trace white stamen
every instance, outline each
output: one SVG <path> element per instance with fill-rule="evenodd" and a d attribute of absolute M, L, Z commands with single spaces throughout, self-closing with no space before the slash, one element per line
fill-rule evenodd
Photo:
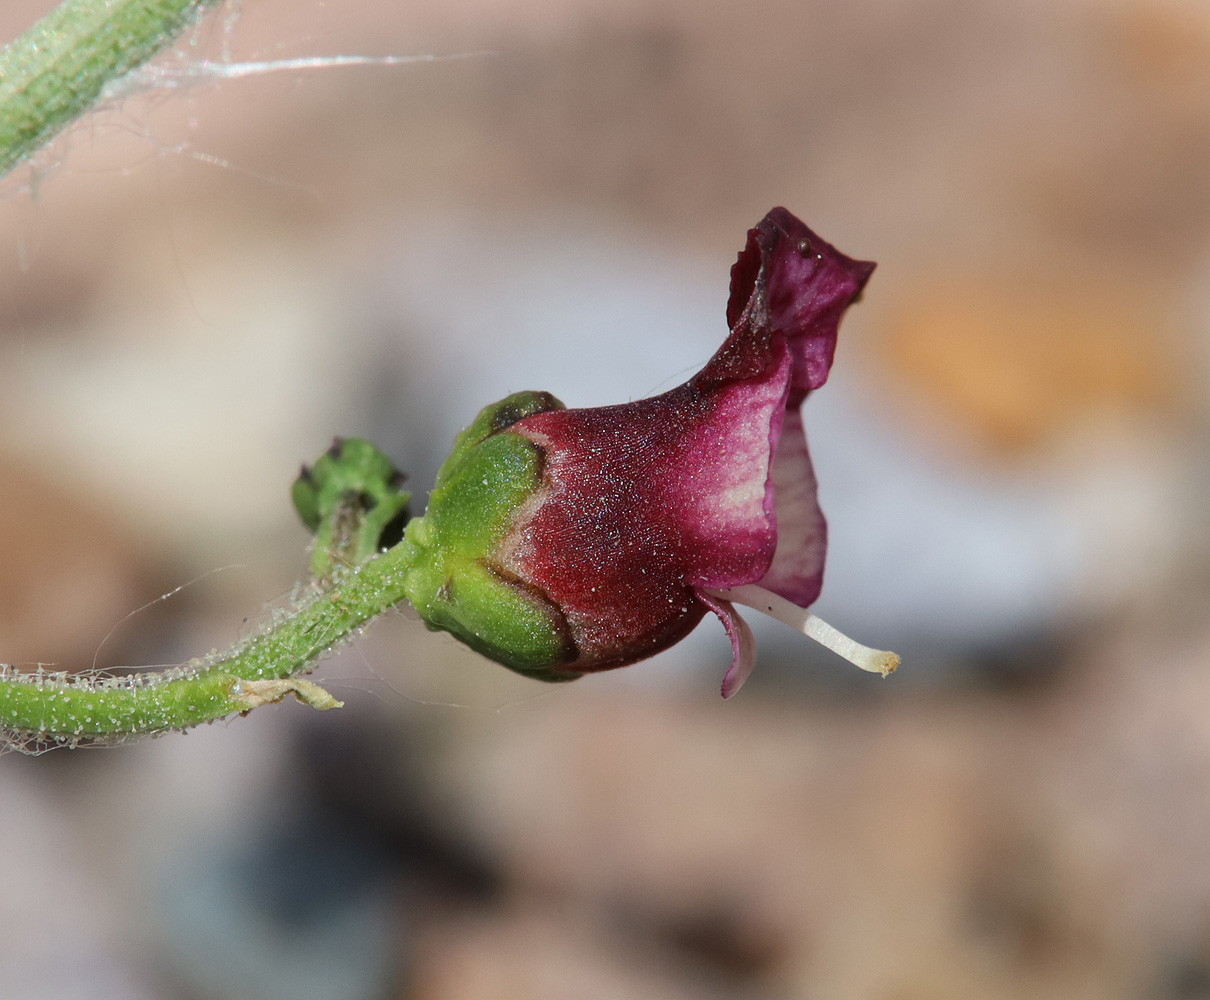
<path fill-rule="evenodd" d="M 756 585 L 744 585 L 739 587 L 708 592 L 725 600 L 744 605 L 771 616 L 798 630 L 864 670 L 879 673 L 884 677 L 895 671 L 900 663 L 900 657 L 892 652 L 872 649 L 856 642 L 816 616 L 782 597 Z"/>

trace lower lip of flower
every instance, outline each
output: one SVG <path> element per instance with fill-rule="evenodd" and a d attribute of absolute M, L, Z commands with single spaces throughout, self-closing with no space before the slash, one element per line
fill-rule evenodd
<path fill-rule="evenodd" d="M 756 585 L 744 585 L 732 588 L 706 591 L 710 595 L 731 602 L 743 605 L 768 615 L 794 628 L 823 645 L 863 670 L 887 677 L 897 669 L 901 658 L 893 652 L 873 649 L 856 642 L 808 611 L 774 593 Z"/>

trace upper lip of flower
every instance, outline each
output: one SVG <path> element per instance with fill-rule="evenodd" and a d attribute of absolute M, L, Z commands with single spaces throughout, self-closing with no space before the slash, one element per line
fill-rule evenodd
<path fill-rule="evenodd" d="M 732 640 L 734 659 L 723 685 L 724 697 L 735 692 L 751 668 L 754 648 L 749 631 L 722 590 L 756 584 L 804 609 L 819 596 L 827 538 L 798 409 L 806 394 L 826 382 L 842 314 L 863 288 L 875 265 L 847 258 L 783 208 L 774 209 L 751 231 L 732 271 L 728 338 L 706 366 L 687 383 L 659 396 L 606 408 L 538 412 L 507 428 L 532 440 L 545 454 L 541 485 L 493 555 L 499 566 L 543 591 L 566 614 L 579 655 L 564 668 L 572 672 L 606 669 L 652 655 L 684 637 L 709 609 L 719 616 Z"/>

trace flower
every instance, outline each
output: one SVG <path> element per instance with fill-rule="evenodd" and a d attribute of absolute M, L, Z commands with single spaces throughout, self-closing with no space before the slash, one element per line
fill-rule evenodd
<path fill-rule="evenodd" d="M 645 659 L 684 638 L 709 611 L 720 617 L 733 646 L 733 662 L 722 684 L 724 698 L 737 692 L 754 664 L 754 641 L 733 602 L 748 604 L 798 626 L 885 675 L 898 659 L 857 645 L 804 611 L 820 593 L 827 534 L 798 408 L 807 394 L 827 381 L 840 319 L 867 281 L 875 265 L 847 258 L 783 208 L 775 208 L 751 231 L 732 271 L 727 317 L 731 334 L 705 367 L 688 382 L 659 396 L 614 406 L 570 410 L 545 393 L 520 393 L 484 410 L 460 438 L 440 473 L 425 516 L 410 523 L 406 536 L 418 553 L 404 586 L 429 627 L 445 629 L 506 666 L 548 680 L 565 680 Z"/>

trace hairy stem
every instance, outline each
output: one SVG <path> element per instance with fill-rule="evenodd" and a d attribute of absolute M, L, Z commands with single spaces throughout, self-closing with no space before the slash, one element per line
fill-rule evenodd
<path fill-rule="evenodd" d="M 0 176 L 48 141 L 93 104 L 106 86 L 155 55 L 217 0 L 67 0 L 0 52 Z"/>
<path fill-rule="evenodd" d="M 319 686 L 292 676 L 309 668 L 317 658 L 380 613 L 403 600 L 403 581 L 415 552 L 406 540 L 347 572 L 262 633 L 240 643 L 226 654 L 160 672 L 101 678 L 55 672 L 22 673 L 0 666 L 0 731 L 9 733 L 15 745 L 26 739 L 45 745 L 114 740 L 190 727 L 281 700 L 291 693 L 306 704 L 323 709 L 341 705 Z"/>
<path fill-rule="evenodd" d="M 416 554 L 411 542 L 404 541 L 338 577 L 330 586 L 263 633 L 238 645 L 227 654 L 212 663 L 210 669 L 229 673 L 236 677 L 252 681 L 281 679 L 299 673 L 325 652 L 373 618 L 404 600 L 404 579 Z"/>
<path fill-rule="evenodd" d="M 404 581 L 417 553 L 412 543 L 399 537 L 407 517 L 408 494 L 398 488 L 404 477 L 374 445 L 362 439 L 338 440 L 312 467 L 304 467 L 291 493 L 302 522 L 316 534 L 316 576 L 296 605 L 259 634 L 237 644 L 227 653 L 160 671 L 119 676 L 39 671 L 26 674 L 0 664 L 0 744 L 26 749 L 85 742 L 114 742 L 142 735 L 186 728 L 282 700 L 289 695 L 319 710 L 341 705 L 318 685 L 294 676 L 309 669 L 317 658 L 371 619 L 404 600 Z"/>

